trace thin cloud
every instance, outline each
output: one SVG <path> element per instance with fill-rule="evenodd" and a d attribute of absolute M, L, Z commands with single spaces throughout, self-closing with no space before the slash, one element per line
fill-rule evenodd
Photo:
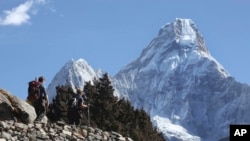
<path fill-rule="evenodd" d="M 4 13 L 4 16 L 2 17 L 0 17 L 0 25 L 8 25 L 19 26 L 26 23 L 29 23 L 30 17 L 31 19 L 30 15 L 32 7 L 43 4 L 45 4 L 45 0 L 29 0 L 24 3 L 10 10 L 6 10 L 2 13 Z"/>

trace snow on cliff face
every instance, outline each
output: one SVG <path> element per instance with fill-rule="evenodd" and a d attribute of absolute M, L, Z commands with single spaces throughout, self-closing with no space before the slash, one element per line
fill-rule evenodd
<path fill-rule="evenodd" d="M 98 78 L 100 76 L 97 74 L 101 74 L 101 71 L 98 72 L 98 73 L 94 71 L 94 69 L 83 59 L 79 59 L 75 61 L 72 59 L 64 65 L 60 71 L 58 72 L 49 85 L 47 89 L 47 93 L 48 91 L 50 102 L 56 95 L 56 86 L 65 85 L 71 86 L 74 90 L 77 86 L 77 88 L 83 89 L 85 82 L 91 81 L 91 83 L 94 78 Z"/>
<path fill-rule="evenodd" d="M 161 90 L 166 83 L 170 83 L 170 80 L 178 73 L 185 73 L 189 75 L 185 76 L 191 81 L 209 72 L 219 71 L 218 75 L 225 78 L 229 76 L 229 75 L 225 70 L 210 54 L 205 46 L 204 40 L 193 22 L 189 19 L 179 19 L 177 18 L 175 22 L 167 24 L 161 28 L 157 37 L 153 39 L 147 47 L 143 51 L 140 57 L 134 61 L 123 68 L 115 77 L 116 78 L 114 82 L 117 86 L 118 91 L 125 91 L 120 93 L 126 97 L 128 93 L 127 90 L 139 89 L 138 87 L 139 85 L 133 82 L 144 81 L 147 75 L 151 77 L 155 78 L 150 80 L 146 79 L 150 84 L 149 88 L 153 88 L 157 90 Z M 140 77 L 144 79 L 144 80 L 138 78 Z"/>
<path fill-rule="evenodd" d="M 250 95 L 250 87 L 236 82 L 222 66 L 210 54 L 201 35 L 193 21 L 189 19 L 177 19 L 172 23 L 167 24 L 161 28 L 157 37 L 152 40 L 137 59 L 123 68 L 115 75 L 112 83 L 116 89 L 115 93 L 120 97 L 128 98 L 135 107 L 139 108 L 143 107 L 150 115 L 156 126 L 158 126 L 170 140 L 191 141 L 195 141 L 199 140 L 206 141 L 217 140 L 229 135 L 229 124 L 236 123 L 250 123 L 250 119 L 247 118 L 250 114 L 246 114 L 249 109 L 250 105 L 246 100 Z M 182 127 L 181 132 L 171 132 L 167 130 L 170 125 L 173 127 Z M 238 113 L 236 116 L 232 113 Z"/>

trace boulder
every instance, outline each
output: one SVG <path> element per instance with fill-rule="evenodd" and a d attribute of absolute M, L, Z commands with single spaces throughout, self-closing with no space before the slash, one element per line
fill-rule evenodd
<path fill-rule="evenodd" d="M 1 114 L 0 120 L 11 120 L 16 119 L 14 120 L 20 121 L 24 123 L 33 123 L 36 118 L 36 116 L 35 109 L 30 105 L 26 102 L 18 98 L 7 91 L 2 89 L 0 89 L 0 116 Z"/>
<path fill-rule="evenodd" d="M 0 93 L 0 113 L 1 117 L 0 115 L 0 120 L 12 120 L 14 119 L 13 110 L 14 110 L 11 105 L 11 104 L 8 99 L 7 99 L 5 95 L 1 94 L 1 91 Z"/>

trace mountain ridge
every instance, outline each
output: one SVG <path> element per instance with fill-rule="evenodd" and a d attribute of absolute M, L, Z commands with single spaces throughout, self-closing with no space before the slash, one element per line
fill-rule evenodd
<path fill-rule="evenodd" d="M 233 97 L 236 98 L 235 93 L 241 93 L 245 89 L 249 89 L 249 85 L 245 88 L 235 81 L 231 76 L 215 58 L 213 58 L 206 47 L 205 42 L 196 25 L 189 19 L 176 19 L 174 22 L 166 25 L 161 28 L 157 37 L 155 37 L 143 51 L 140 57 L 126 66 L 115 75 L 114 85 L 120 94 L 125 96 L 132 102 L 134 106 L 138 108 L 142 107 L 150 114 L 153 121 L 164 118 L 166 122 L 155 122 L 161 130 L 165 130 L 164 133 L 170 140 L 193 141 L 201 140 L 203 141 L 218 140 L 223 137 L 228 135 L 229 125 L 227 123 L 242 122 L 241 118 L 246 116 L 242 114 L 237 117 L 232 117 L 228 108 L 236 109 L 228 103 L 236 103 L 240 106 L 242 101 L 234 101 Z M 176 133 L 166 129 L 170 126 L 180 125 L 184 128 L 181 134 Z M 249 97 L 250 91 L 244 91 L 246 94 L 245 98 Z M 245 107 L 240 110 L 246 111 L 250 108 Z M 227 114 L 229 119 L 220 118 L 220 116 L 225 117 Z M 229 96 L 231 96 L 231 99 L 222 99 Z M 229 88 L 225 87 L 228 85 L 232 86 Z M 220 119 L 218 123 L 216 118 Z M 227 124 L 224 123 L 226 119 Z M 156 123 L 161 123 L 161 125 Z"/>

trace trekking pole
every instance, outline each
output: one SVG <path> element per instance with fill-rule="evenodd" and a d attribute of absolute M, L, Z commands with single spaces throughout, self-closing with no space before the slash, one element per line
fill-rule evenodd
<path fill-rule="evenodd" d="M 89 130 L 90 124 L 90 120 L 89 107 L 89 101 L 87 101 L 87 137 L 89 137 Z"/>
<path fill-rule="evenodd" d="M 88 105 L 87 109 L 88 107 L 87 115 L 88 113 L 88 127 L 90 127 L 90 116 L 89 107 L 90 105 L 88 101 L 87 107 Z"/>

